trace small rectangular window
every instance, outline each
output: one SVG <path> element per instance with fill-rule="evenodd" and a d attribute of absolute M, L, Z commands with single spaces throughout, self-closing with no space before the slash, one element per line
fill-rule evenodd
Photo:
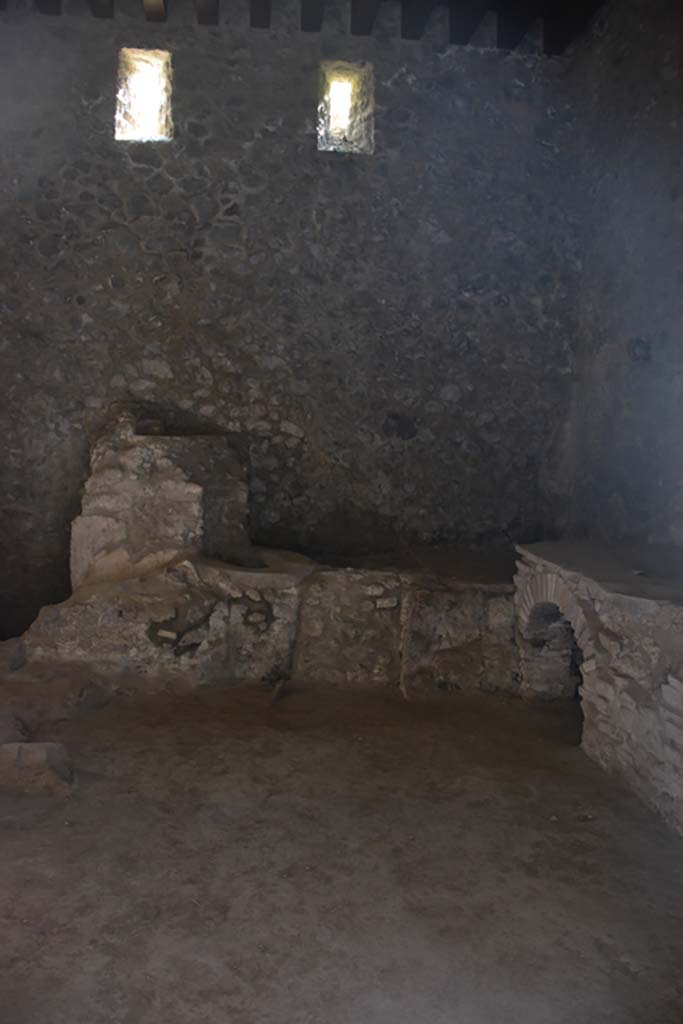
<path fill-rule="evenodd" d="M 123 141 L 161 141 L 173 139 L 173 127 L 171 109 L 171 55 L 168 51 L 124 48 L 120 51 L 115 131 L 115 139 Z"/>
<path fill-rule="evenodd" d="M 318 149 L 322 151 L 333 151 L 371 154 L 374 150 L 374 95 L 372 66 L 368 64 L 353 64 L 340 61 L 328 61 L 321 65 L 320 97 L 318 123 Z"/>

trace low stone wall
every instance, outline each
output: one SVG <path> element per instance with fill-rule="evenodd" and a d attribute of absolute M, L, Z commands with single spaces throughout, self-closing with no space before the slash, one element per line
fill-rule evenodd
<path fill-rule="evenodd" d="M 295 553 L 252 547 L 248 527 L 248 468 L 235 438 L 197 432 L 197 423 L 184 421 L 184 434 L 171 412 L 155 419 L 143 412 L 121 411 L 93 448 L 80 514 L 73 523 L 71 552 L 73 595 L 61 604 L 44 607 L 9 658 L 30 672 L 47 663 L 91 669 L 102 676 L 109 691 L 123 685 L 147 688 L 172 681 L 179 686 L 300 680 L 323 685 L 389 685 L 407 691 L 429 688 L 515 691 L 520 683 L 515 642 L 511 552 L 488 555 L 453 545 L 398 551 L 385 568 L 385 555 L 355 567 L 330 568 Z"/>
<path fill-rule="evenodd" d="M 302 602 L 294 668 L 296 677 L 322 681 L 363 685 L 370 681 L 399 686 L 405 691 L 480 689 L 513 692 L 519 687 L 518 661 L 514 638 L 513 588 L 511 584 L 474 584 L 414 573 L 346 569 L 320 571 L 307 580 Z"/>
<path fill-rule="evenodd" d="M 143 578 L 105 581 L 78 589 L 64 604 L 45 607 L 21 641 L 25 669 L 46 662 L 85 664 L 104 676 L 133 676 L 143 688 L 172 677 L 193 685 L 262 682 L 296 679 L 319 685 L 367 686 L 377 684 L 402 688 L 403 692 L 461 689 L 514 692 L 519 688 L 518 655 L 515 641 L 512 583 L 466 583 L 421 572 L 321 567 L 308 559 L 289 553 L 257 549 L 265 568 L 249 569 L 201 559 L 183 561 Z"/>
<path fill-rule="evenodd" d="M 582 746 L 590 756 L 607 769 L 619 775 L 678 830 L 683 833 L 683 608 L 676 603 L 615 592 L 609 587 L 520 547 L 515 599 L 517 638 L 520 654 L 520 695 L 530 697 L 568 695 L 571 650 L 564 624 L 569 624 L 581 654 L 579 689 L 584 715 Z M 559 615 L 546 621 L 547 627 L 560 626 L 560 634 L 544 633 L 539 627 L 539 610 L 557 608 Z"/>
<path fill-rule="evenodd" d="M 552 561 L 529 548 L 521 548 L 515 583 L 465 581 L 435 572 L 386 568 L 330 568 L 293 553 L 254 549 L 263 569 L 240 567 L 201 558 L 179 561 L 145 577 L 103 581 L 79 588 L 66 603 L 45 607 L 19 643 L 12 641 L 5 660 L 14 682 L 12 710 L 20 711 L 30 698 L 30 683 L 47 665 L 51 681 L 73 669 L 80 691 L 73 695 L 64 684 L 62 698 L 66 703 L 91 699 L 82 672 L 95 678 L 98 701 L 103 684 L 109 693 L 120 685 L 147 690 L 174 682 L 181 687 L 299 680 L 316 686 L 384 686 L 400 688 L 405 696 L 437 690 L 482 690 L 538 699 L 581 697 L 584 716 L 582 746 L 593 759 L 617 774 L 683 833 L 683 602 L 629 592 Z"/>

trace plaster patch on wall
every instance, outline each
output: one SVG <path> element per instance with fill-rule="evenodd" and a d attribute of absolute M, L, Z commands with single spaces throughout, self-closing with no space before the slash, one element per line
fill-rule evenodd
<path fill-rule="evenodd" d="M 321 64 L 320 97 L 318 123 L 318 150 L 371 154 L 374 152 L 374 89 L 372 64 L 355 64 L 339 61 L 328 61 Z"/>
<path fill-rule="evenodd" d="M 167 51 L 124 48 L 119 53 L 118 91 L 115 124 L 115 138 L 120 141 L 165 141 L 173 138 L 173 130 L 171 107 L 171 54 Z"/>

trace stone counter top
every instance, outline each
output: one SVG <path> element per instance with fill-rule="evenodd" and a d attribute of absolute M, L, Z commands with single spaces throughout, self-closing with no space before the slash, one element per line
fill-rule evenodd
<path fill-rule="evenodd" d="M 623 544 L 617 545 L 578 541 L 563 541 L 518 545 L 517 550 L 522 556 L 533 561 L 547 563 L 562 571 L 590 578 L 608 593 L 678 605 L 683 605 L 683 548 L 670 545 Z"/>
<path fill-rule="evenodd" d="M 516 559 L 513 547 L 478 548 L 445 543 L 431 546 L 415 546 L 387 553 L 354 557 L 323 560 L 337 568 L 390 571 L 406 574 L 427 574 L 457 584 L 480 586 L 499 586 L 512 588 Z"/>

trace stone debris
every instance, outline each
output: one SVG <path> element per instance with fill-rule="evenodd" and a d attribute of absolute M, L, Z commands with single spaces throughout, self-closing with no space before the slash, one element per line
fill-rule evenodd
<path fill-rule="evenodd" d="M 11 742 L 0 745 L 0 790 L 8 793 L 62 795 L 68 792 L 73 780 L 73 770 L 69 756 L 63 745 L 56 743 Z"/>

